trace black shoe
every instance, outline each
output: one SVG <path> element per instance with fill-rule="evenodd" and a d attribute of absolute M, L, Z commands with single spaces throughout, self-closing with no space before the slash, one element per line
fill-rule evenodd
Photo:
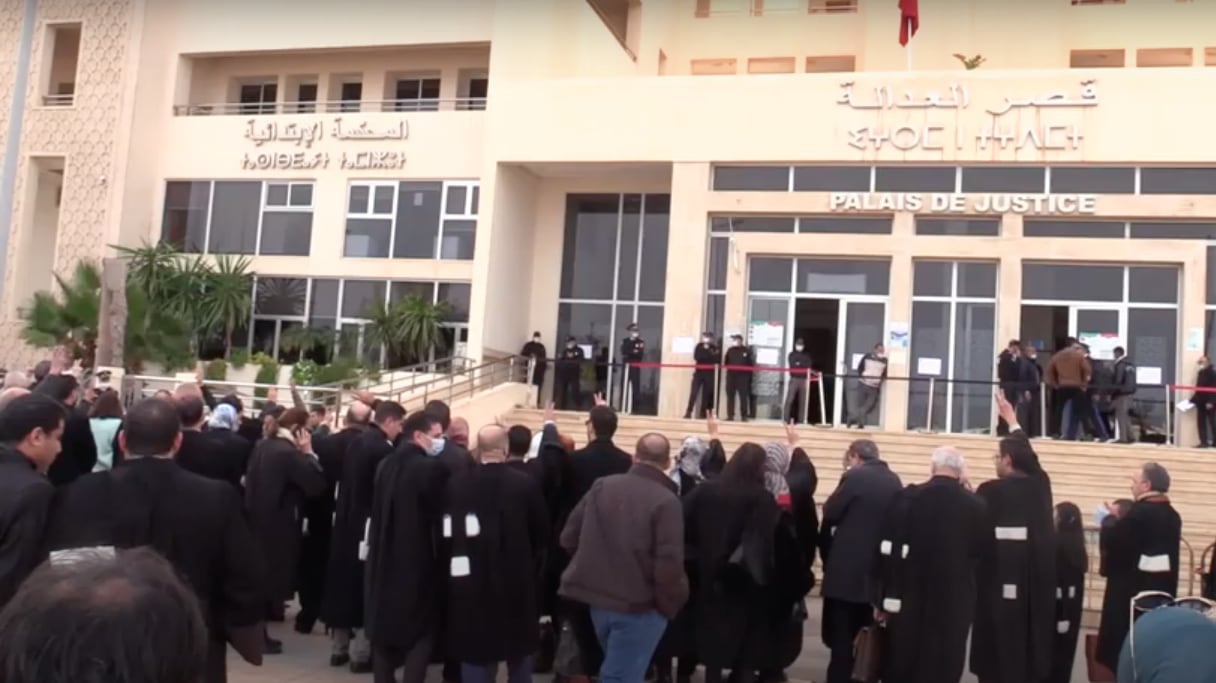
<path fill-rule="evenodd" d="M 349 663 L 350 659 L 349 654 L 332 654 L 330 658 L 330 667 L 340 667 Z"/>
<path fill-rule="evenodd" d="M 297 618 L 294 624 L 294 630 L 296 633 L 308 635 L 312 633 L 315 623 L 310 621 L 302 621 Z"/>
<path fill-rule="evenodd" d="M 683 417 L 683 419 L 687 420 L 691 420 L 693 418 L 692 417 L 691 413 L 686 413 Z"/>
<path fill-rule="evenodd" d="M 351 661 L 349 667 L 350 672 L 354 674 L 368 674 L 373 672 L 373 666 L 370 661 L 364 662 L 359 662 Z"/>
<path fill-rule="evenodd" d="M 265 645 L 264 654 L 269 655 L 277 655 L 283 653 L 283 645 L 281 641 L 273 639 L 267 636 L 265 640 Z"/>

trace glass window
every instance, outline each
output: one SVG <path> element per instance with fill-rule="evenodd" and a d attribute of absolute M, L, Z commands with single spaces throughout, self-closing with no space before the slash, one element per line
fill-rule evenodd
<path fill-rule="evenodd" d="M 447 322 L 469 322 L 469 317 L 471 294 L 471 285 L 467 283 L 438 283 L 438 301 L 447 304 Z"/>
<path fill-rule="evenodd" d="M 916 233 L 922 235 L 990 236 L 1000 236 L 1000 221 L 996 219 L 931 219 L 917 218 L 915 222 Z"/>
<path fill-rule="evenodd" d="M 723 344 L 728 343 L 728 340 L 723 340 L 724 330 L 724 324 L 725 294 L 707 294 L 704 315 L 704 323 L 706 330 L 711 331 L 714 335 L 716 339 L 721 340 Z"/>
<path fill-rule="evenodd" d="M 1216 240 L 1216 223 L 1158 223 L 1132 222 L 1130 226 L 1130 237 L 1145 239 L 1183 239 Z"/>
<path fill-rule="evenodd" d="M 307 296 L 308 280 L 299 278 L 281 278 L 259 277 L 256 282 L 255 309 L 255 315 L 298 316 L 305 316 L 305 304 Z"/>
<path fill-rule="evenodd" d="M 840 259 L 798 259 L 797 267 L 796 291 L 800 293 L 835 294 L 866 294 L 887 295 L 889 290 L 889 262 L 883 261 Z"/>
<path fill-rule="evenodd" d="M 951 297 L 953 284 L 953 262 L 945 261 L 926 261 L 918 260 L 913 262 L 913 296 Z"/>
<path fill-rule="evenodd" d="M 1042 300 L 1116 302 L 1123 301 L 1123 267 L 1071 264 L 1046 264 L 1024 263 L 1023 268 L 1022 298 L 1028 300 Z"/>
<path fill-rule="evenodd" d="M 1129 301 L 1136 303 L 1178 303 L 1178 269 L 1174 267 L 1151 267 L 1138 266 L 1128 268 L 1128 287 Z"/>
<path fill-rule="evenodd" d="M 721 237 L 714 237 L 709 240 L 709 253 L 707 271 L 707 290 L 725 290 L 729 260 L 729 238 Z"/>
<path fill-rule="evenodd" d="M 620 195 L 568 195 L 563 251 L 561 297 L 580 299 L 612 299 L 614 292 L 615 258 L 619 216 Z"/>
<path fill-rule="evenodd" d="M 288 201 L 290 206 L 297 207 L 312 207 L 313 187 L 311 183 L 291 183 Z"/>
<path fill-rule="evenodd" d="M 1135 192 L 1135 169 L 1130 167 L 1071 167 L 1064 166 L 1050 168 L 1050 187 L 1052 193 L 1130 194 Z"/>
<path fill-rule="evenodd" d="M 364 218 L 347 218 L 344 251 L 344 257 L 362 257 L 383 258 L 388 256 L 392 229 L 392 219 Z"/>
<path fill-rule="evenodd" d="M 221 253 L 254 254 L 262 201 L 262 182 L 215 182 L 208 248 L 208 253 Z"/>
<path fill-rule="evenodd" d="M 770 216 L 729 216 L 711 218 L 711 232 L 718 233 L 743 232 L 790 233 L 795 231 L 796 218 L 792 217 Z"/>
<path fill-rule="evenodd" d="M 161 239 L 186 253 L 201 253 L 205 246 L 207 225 L 210 208 L 211 185 L 209 181 L 196 182 L 190 181 L 171 181 L 166 184 L 166 189 Z"/>
<path fill-rule="evenodd" d="M 789 184 L 790 168 L 785 166 L 716 166 L 713 170 L 713 191 L 789 191 Z"/>
<path fill-rule="evenodd" d="M 1216 168 L 1205 168 L 1183 167 L 1167 168 L 1141 167 L 1140 190 L 1141 194 L 1216 194 Z"/>
<path fill-rule="evenodd" d="M 263 255 L 283 255 L 306 256 L 310 255 L 311 232 L 314 215 L 310 212 L 286 212 L 264 211 L 262 218 L 262 232 L 259 253 Z"/>
<path fill-rule="evenodd" d="M 663 306 L 639 305 L 636 314 L 636 319 L 642 339 L 647 342 L 643 360 L 650 362 L 657 362 L 661 360 L 663 327 Z M 642 368 L 639 372 L 639 387 L 633 408 L 635 413 L 643 415 L 657 415 L 658 395 L 660 381 L 660 370 L 656 368 Z M 620 327 L 625 314 L 621 312 L 622 307 L 618 307 L 617 325 Z"/>
<path fill-rule="evenodd" d="M 749 259 L 748 267 L 748 291 L 790 292 L 791 284 L 791 277 L 794 260 L 789 258 L 767 258 L 762 257 Z"/>
<path fill-rule="evenodd" d="M 641 268 L 638 296 L 639 300 L 662 302 L 666 297 L 666 280 L 670 215 L 670 195 L 645 195 L 643 222 L 643 241 L 641 255 Z"/>
<path fill-rule="evenodd" d="M 1165 309 L 1143 309 L 1131 308 L 1128 312 L 1128 352 L 1133 363 L 1139 368 L 1156 367 L 1161 368 L 1163 381 L 1169 383 L 1181 380 L 1192 381 L 1191 376 L 1178 377 L 1177 357 L 1177 310 L 1173 308 Z M 1165 425 L 1166 393 L 1163 387 L 1139 385 L 1135 395 L 1135 403 L 1137 410 L 1143 413 L 1149 423 L 1161 429 Z"/>
<path fill-rule="evenodd" d="M 635 300 L 641 227 L 642 195 L 624 195 L 620 226 L 618 270 L 616 288 L 616 299 L 621 300 Z"/>
<path fill-rule="evenodd" d="M 1208 246 L 1206 254 L 1206 303 L 1209 305 L 1216 305 L 1216 246 Z"/>
<path fill-rule="evenodd" d="M 367 318 L 370 311 L 375 307 L 384 305 L 385 282 L 373 280 L 344 280 L 343 285 L 341 315 L 345 318 Z"/>
<path fill-rule="evenodd" d="M 262 353 L 273 357 L 275 354 L 275 345 L 278 322 L 277 320 L 266 320 L 263 319 L 254 321 L 251 349 L 255 353 Z"/>
<path fill-rule="evenodd" d="M 980 262 L 960 262 L 956 263 L 957 271 L 957 289 L 956 296 L 961 297 L 986 298 L 995 298 L 997 282 L 997 264 Z"/>
<path fill-rule="evenodd" d="M 945 357 L 950 341 L 949 325 L 951 303 L 943 302 L 912 301 L 910 347 L 912 378 L 909 382 L 907 429 L 922 429 L 927 427 L 937 431 L 944 431 L 946 427 L 946 394 L 948 382 L 942 381 L 948 368 Z M 934 358 L 941 362 L 942 372 L 936 376 L 939 381 L 934 382 L 932 421 L 929 420 L 929 376 L 919 373 L 920 358 Z"/>
<path fill-rule="evenodd" d="M 953 167 L 923 166 L 880 166 L 875 169 L 875 192 L 955 192 L 957 168 Z"/>
<path fill-rule="evenodd" d="M 435 298 L 434 283 L 430 282 L 414 281 L 395 281 L 390 283 L 390 304 L 394 304 L 412 296 L 417 297 L 429 302 L 433 302 Z"/>
<path fill-rule="evenodd" d="M 842 192 L 869 192 L 871 185 L 871 168 L 867 166 L 795 166 L 794 171 L 794 191 Z"/>
<path fill-rule="evenodd" d="M 1045 171 L 1044 167 L 1020 166 L 972 166 L 962 168 L 961 192 L 968 193 L 988 192 L 993 193 L 1032 193 L 1041 194 L 1046 190 Z"/>
<path fill-rule="evenodd" d="M 1025 219 L 1023 225 L 1023 234 L 1027 237 L 1057 237 L 1080 238 L 1124 238 L 1126 223 L 1118 222 L 1054 220 L 1037 220 Z"/>
<path fill-rule="evenodd" d="M 339 279 L 318 278 L 312 280 L 312 292 L 309 307 L 309 326 L 313 328 L 335 328 L 335 323 L 338 311 L 338 301 Z"/>
<path fill-rule="evenodd" d="M 460 220 L 444 220 L 443 225 L 443 235 L 440 253 L 440 259 L 457 259 L 470 260 L 474 258 L 476 230 L 476 219 Z"/>
<path fill-rule="evenodd" d="M 972 303 L 960 302 L 955 305 L 953 374 L 951 408 L 951 432 L 987 431 L 991 424 L 992 404 L 993 350 L 997 348 L 995 336 L 995 303 Z"/>
<path fill-rule="evenodd" d="M 398 186 L 398 195 L 393 253 L 393 258 L 418 258 L 431 259 L 436 257 L 436 244 L 438 237 L 443 187 L 442 182 L 400 182 Z"/>
<path fill-rule="evenodd" d="M 888 217 L 867 218 L 855 217 L 800 217 L 798 221 L 798 232 L 803 233 L 877 234 L 890 234 L 892 230 L 892 218 Z"/>
<path fill-rule="evenodd" d="M 559 303 L 557 337 L 563 345 L 567 336 L 574 336 L 579 344 L 592 346 L 593 356 L 598 354 L 600 348 L 609 348 L 613 347 L 612 308 L 610 304 L 564 303 Z"/>
<path fill-rule="evenodd" d="M 1204 349 L 1204 353 L 1210 356 L 1216 348 L 1216 310 L 1209 309 L 1205 313 L 1205 335 L 1206 345 Z M 1179 377 L 1179 382 L 1196 381 L 1192 378 L 1197 376 L 1184 374 Z M 1195 370 L 1191 370 L 1188 372 L 1195 372 Z"/>

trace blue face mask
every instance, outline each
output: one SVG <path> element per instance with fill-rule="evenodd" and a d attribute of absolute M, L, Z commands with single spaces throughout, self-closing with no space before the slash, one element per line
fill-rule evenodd
<path fill-rule="evenodd" d="M 429 456 L 437 456 L 444 450 L 446 441 L 444 437 L 433 437 L 427 452 Z"/>

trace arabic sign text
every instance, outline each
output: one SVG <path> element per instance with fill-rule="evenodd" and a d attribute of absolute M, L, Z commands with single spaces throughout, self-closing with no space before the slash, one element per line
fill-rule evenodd
<path fill-rule="evenodd" d="M 976 215 L 1024 214 L 1039 215 L 1092 215 L 1096 213 L 1097 196 L 1085 194 L 981 194 L 855 193 L 839 192 L 830 194 L 830 210 L 841 213 L 874 211 Z"/>

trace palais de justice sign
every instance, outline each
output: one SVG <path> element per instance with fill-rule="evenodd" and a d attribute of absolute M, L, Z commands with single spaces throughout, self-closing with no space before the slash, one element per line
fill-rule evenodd
<path fill-rule="evenodd" d="M 322 149 L 314 150 L 313 146 L 329 140 L 345 143 L 379 143 L 352 148 L 345 146 L 333 152 L 332 156 L 343 170 L 395 170 L 404 168 L 406 161 L 405 151 L 398 146 L 410 136 L 408 122 L 402 119 L 388 125 L 374 126 L 365 121 L 356 123 L 337 117 L 329 121 L 314 121 L 307 123 L 284 123 L 251 119 L 247 123 L 245 138 L 254 144 L 255 149 L 244 154 L 241 164 L 243 170 L 301 170 L 328 169 L 331 162 L 331 152 Z"/>
<path fill-rule="evenodd" d="M 832 192 L 829 201 L 830 209 L 835 212 L 905 212 L 973 215 L 999 215 L 1007 213 L 1033 215 L 1094 215 L 1097 209 L 1097 195 L 1079 194 L 1060 194 L 1044 195 L 1030 194 L 878 193 Z"/>
<path fill-rule="evenodd" d="M 990 118 L 982 125 L 970 130 L 957 115 L 971 106 L 971 96 L 967 87 L 952 83 L 946 92 L 934 91 L 923 92 L 897 91 L 890 86 L 882 85 L 856 92 L 854 81 L 841 83 L 842 92 L 836 103 L 854 110 L 875 112 L 877 120 L 847 129 L 847 143 L 858 150 L 894 149 L 899 151 L 956 149 L 984 151 L 993 149 L 1078 150 L 1083 139 L 1079 124 L 1051 120 L 1051 116 L 1034 116 L 1031 123 L 1024 123 L 1020 117 L 1013 123 L 1005 116 L 1012 112 L 1026 111 L 1041 114 L 1052 110 L 1093 108 L 1099 104 L 1095 80 L 1085 80 L 1076 94 L 1063 90 L 1050 91 L 1031 96 L 1005 96 L 1002 102 L 983 105 Z M 882 112 L 918 111 L 929 113 L 935 110 L 955 111 L 954 117 L 946 113 L 939 119 L 926 115 L 923 121 L 895 124 L 883 122 Z"/>

